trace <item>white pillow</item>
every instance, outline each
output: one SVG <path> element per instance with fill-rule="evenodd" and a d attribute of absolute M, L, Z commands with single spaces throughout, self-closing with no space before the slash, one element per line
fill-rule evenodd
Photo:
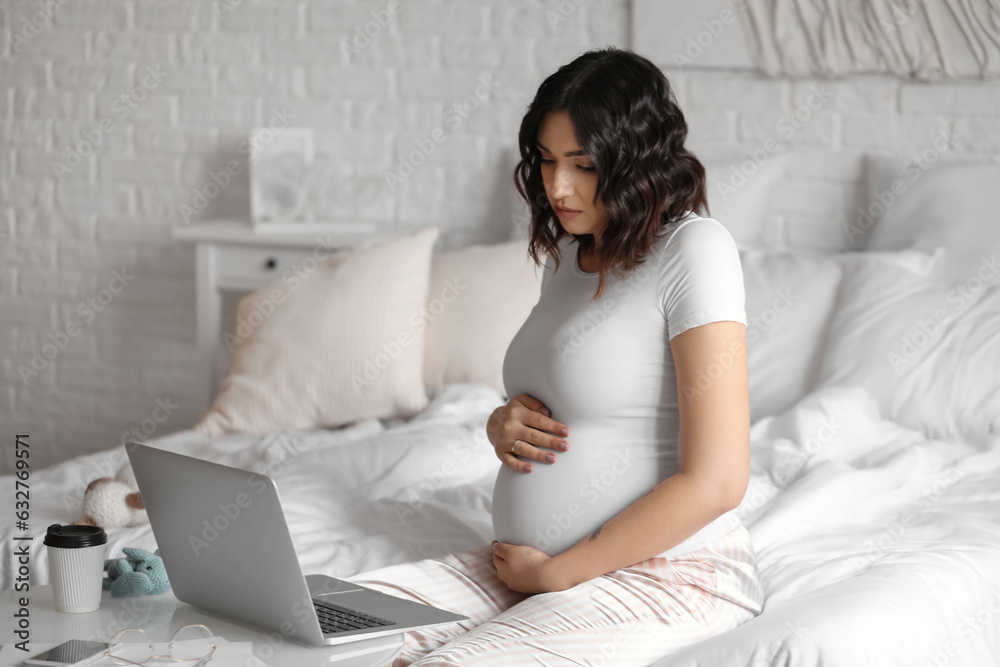
<path fill-rule="evenodd" d="M 872 199 L 870 211 L 882 214 L 873 220 L 866 249 L 879 251 L 913 249 L 932 254 L 939 247 L 946 247 L 950 258 L 941 266 L 942 278 L 952 281 L 965 279 L 967 267 L 976 265 L 984 253 L 1000 251 L 1000 163 L 938 161 L 925 170 L 910 159 L 870 154 L 867 159 L 869 192 Z"/>
<path fill-rule="evenodd" d="M 958 285 L 938 279 L 938 264 L 948 257 L 941 251 L 932 257 L 913 250 L 896 253 L 851 253 L 846 265 L 818 386 L 857 384 L 865 386 L 879 403 L 883 415 L 903 425 L 924 430 L 932 438 L 961 433 L 1000 433 L 1000 264 L 995 255 L 986 262 L 968 268 L 967 279 Z"/>
<path fill-rule="evenodd" d="M 705 215 L 717 220 L 727 228 L 739 248 L 763 247 L 774 244 L 770 236 L 778 230 L 768 228 L 770 205 L 773 199 L 772 191 L 775 184 L 783 181 L 790 156 L 787 151 L 768 154 L 759 164 L 748 155 L 735 160 L 707 160 L 703 162 L 706 170 L 706 191 L 710 212 Z"/>
<path fill-rule="evenodd" d="M 433 398 L 445 384 L 464 382 L 482 382 L 506 396 L 502 378 L 502 366 L 507 347 L 539 299 L 542 271 L 528 255 L 528 238 L 498 244 L 474 246 L 433 256 L 428 293 L 424 377 L 428 393 Z"/>
<path fill-rule="evenodd" d="M 296 280 L 278 280 L 243 297 L 238 304 L 236 340 L 228 374 L 219 393 L 194 430 L 209 436 L 233 432 L 261 433 L 342 426 L 362 419 L 412 416 L 428 405 L 423 379 L 424 327 L 418 319 L 426 303 L 432 249 L 440 230 L 432 227 L 329 255 L 314 272 Z"/>
<path fill-rule="evenodd" d="M 832 314 L 838 285 L 841 277 L 841 267 L 836 254 L 799 251 L 795 253 L 754 249 L 745 249 L 740 252 L 746 298 L 748 355 L 751 421 L 783 412 L 812 390 L 818 377 L 825 338 Z"/>

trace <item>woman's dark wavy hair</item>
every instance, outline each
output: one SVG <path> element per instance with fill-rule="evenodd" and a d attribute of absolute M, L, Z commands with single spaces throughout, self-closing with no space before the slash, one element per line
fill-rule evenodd
<path fill-rule="evenodd" d="M 554 257 L 556 271 L 561 264 L 557 244 L 567 235 L 574 236 L 580 249 L 590 254 L 596 244 L 592 234 L 573 235 L 563 229 L 547 199 L 541 174 L 541 154 L 536 145 L 539 127 L 544 114 L 550 111 L 568 111 L 580 148 L 595 162 L 598 178 L 594 204 L 601 200 L 611 216 L 600 237 L 600 254 L 596 254 L 600 281 L 594 299 L 601 297 L 609 271 L 623 278 L 641 264 L 667 224 L 681 220 L 688 211 L 708 212 L 705 170 L 700 161 L 684 147 L 688 127 L 665 74 L 648 59 L 630 50 L 610 47 L 588 51 L 544 79 L 522 120 L 519 133 L 520 160 L 514 170 L 514 186 L 530 207 L 529 254 L 539 266 L 542 252 Z"/>

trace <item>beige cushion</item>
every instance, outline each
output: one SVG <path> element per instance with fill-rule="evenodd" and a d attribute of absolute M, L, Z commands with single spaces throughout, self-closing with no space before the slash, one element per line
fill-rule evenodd
<path fill-rule="evenodd" d="M 425 316 L 427 324 L 424 375 L 428 393 L 434 397 L 445 383 L 478 382 L 487 384 L 506 397 L 502 377 L 502 366 L 507 347 L 539 299 L 542 271 L 529 256 L 527 238 L 504 243 L 474 246 L 433 256 Z"/>
<path fill-rule="evenodd" d="M 368 418 L 410 417 L 428 405 L 423 379 L 424 325 L 418 320 L 427 300 L 431 255 L 439 230 L 431 227 L 331 254 L 316 270 L 299 281 L 280 279 L 243 297 L 238 304 L 236 338 L 228 374 L 212 405 L 193 429 L 210 436 L 233 432 L 260 433 L 340 426 Z"/>

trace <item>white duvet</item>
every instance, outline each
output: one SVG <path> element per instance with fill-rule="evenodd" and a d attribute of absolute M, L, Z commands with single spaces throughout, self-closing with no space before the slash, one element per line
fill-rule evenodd
<path fill-rule="evenodd" d="M 882 418 L 875 402 L 861 387 L 828 387 L 809 395 L 782 414 L 758 420 L 752 428 L 752 480 L 739 512 L 753 539 L 768 599 L 761 615 L 736 629 L 701 642 L 654 663 L 659 666 L 872 665 L 995 665 L 1000 650 L 1000 436 L 934 440 Z M 304 572 L 345 576 L 391 564 L 471 549 L 493 539 L 490 512 L 492 488 L 499 465 L 485 436 L 486 418 L 505 399 L 484 384 L 448 384 L 425 411 L 409 421 L 368 420 L 336 431 L 304 431 L 271 436 L 227 436 L 209 440 L 188 430 L 155 440 L 155 445 L 218 462 L 270 474 L 275 480 Z M 126 458 L 123 446 L 33 472 L 31 479 L 31 584 L 48 584 L 49 576 L 42 539 L 47 525 L 80 519 L 82 491 L 90 480 L 114 470 Z M 119 556 L 124 545 L 157 549 L 150 527 L 110 529 L 108 555 Z M 12 536 L 24 534 L 9 523 L 3 526 L 2 587 L 12 589 L 17 570 Z M 13 499 L 14 477 L 4 476 L 0 493 Z"/>

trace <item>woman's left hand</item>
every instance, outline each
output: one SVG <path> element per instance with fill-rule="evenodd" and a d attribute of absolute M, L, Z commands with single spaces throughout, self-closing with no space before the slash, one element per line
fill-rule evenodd
<path fill-rule="evenodd" d="M 493 563 L 499 578 L 512 590 L 525 593 L 539 593 L 564 590 L 552 577 L 552 557 L 540 550 L 531 546 L 503 543 L 493 540 Z"/>

